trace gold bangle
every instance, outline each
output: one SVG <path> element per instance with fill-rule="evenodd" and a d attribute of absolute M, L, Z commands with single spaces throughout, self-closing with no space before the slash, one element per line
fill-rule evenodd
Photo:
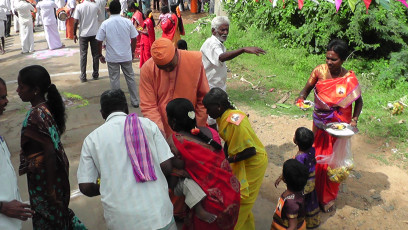
<path fill-rule="evenodd" d="M 356 118 L 352 118 L 351 121 L 353 121 L 357 123 L 358 121 L 358 119 Z"/>

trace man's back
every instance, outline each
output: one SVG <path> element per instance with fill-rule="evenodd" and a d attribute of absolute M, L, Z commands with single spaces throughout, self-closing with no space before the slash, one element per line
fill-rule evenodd
<path fill-rule="evenodd" d="M 163 227 L 171 222 L 173 208 L 168 195 L 168 187 L 166 179 L 161 170 L 160 163 L 172 157 L 169 147 L 155 124 L 146 118 L 139 118 L 151 151 L 155 172 L 158 180 L 141 183 L 137 183 L 135 178 L 125 144 L 124 129 L 126 114 L 121 112 L 115 112 L 109 116 L 104 124 L 95 130 L 85 139 L 81 155 L 81 159 L 78 171 L 78 183 L 95 181 L 99 174 L 101 181 L 100 188 L 101 198 L 104 209 L 106 222 L 109 229 L 158 229 Z"/>
<path fill-rule="evenodd" d="M 31 12 L 32 10 L 33 12 L 34 8 L 30 3 L 24 1 L 20 1 L 16 3 L 14 7 L 17 12 L 18 12 L 19 17 L 19 23 L 25 24 L 28 23 L 32 23 L 32 19 Z"/>
<path fill-rule="evenodd" d="M 74 18 L 79 20 L 80 28 L 80 32 L 79 36 L 84 37 L 94 36 L 97 34 L 99 26 L 98 18 L 99 12 L 99 7 L 97 3 L 89 1 L 90 0 L 86 0 L 82 3 L 77 5 L 74 12 Z"/>
<path fill-rule="evenodd" d="M 128 61 L 132 61 L 131 43 L 131 39 L 136 37 L 138 33 L 134 27 L 129 20 L 122 17 L 118 14 L 112 14 L 110 18 L 103 22 L 96 38 L 97 40 L 101 41 L 106 40 L 106 58 L 105 58 L 107 62 L 115 62 L 115 63 Z"/>
<path fill-rule="evenodd" d="M 57 24 L 57 21 L 55 17 L 54 9 L 58 7 L 55 2 L 54 2 L 50 0 L 43 0 L 45 1 L 40 1 L 36 6 L 37 10 L 39 10 L 41 14 L 43 20 L 43 24 L 46 25 L 50 25 Z"/>

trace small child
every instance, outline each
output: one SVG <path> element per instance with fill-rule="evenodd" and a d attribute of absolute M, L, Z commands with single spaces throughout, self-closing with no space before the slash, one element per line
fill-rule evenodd
<path fill-rule="evenodd" d="M 304 196 L 302 192 L 307 182 L 308 178 L 308 171 L 307 167 L 295 159 L 289 159 L 284 163 L 283 167 L 282 180 L 287 184 L 287 190 L 284 191 L 280 197 L 273 217 L 273 221 L 271 226 L 271 230 L 292 229 L 299 229 L 304 230 L 306 229 Z"/>
<path fill-rule="evenodd" d="M 172 20 L 170 11 L 168 6 L 163 6 L 161 9 L 161 14 L 160 14 L 158 22 L 156 26 L 161 25 L 159 24 L 164 24 L 168 21 L 166 20 L 171 20 L 174 24 L 174 21 Z"/>
<path fill-rule="evenodd" d="M 0 37 L 1 41 L 0 46 L 0 54 L 4 54 L 5 52 L 5 22 L 7 21 L 6 10 L 5 8 L 1 7 L 0 8 Z"/>
<path fill-rule="evenodd" d="M 312 131 L 304 127 L 301 127 L 296 130 L 293 141 L 298 147 L 298 151 L 294 158 L 301 163 L 307 167 L 309 171 L 309 177 L 306 185 L 303 192 L 305 197 L 305 205 L 306 217 L 307 229 L 312 229 L 317 228 L 320 224 L 320 220 L 319 211 L 320 213 L 319 205 L 315 188 L 315 167 L 316 163 L 315 156 L 315 150 L 312 146 L 314 142 L 314 135 Z M 281 177 L 275 182 L 275 187 L 280 183 Z"/>

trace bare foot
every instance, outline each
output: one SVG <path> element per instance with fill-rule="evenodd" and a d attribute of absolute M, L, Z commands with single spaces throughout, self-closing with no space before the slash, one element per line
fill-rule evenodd
<path fill-rule="evenodd" d="M 201 202 L 200 202 L 193 207 L 195 212 L 195 214 L 199 219 L 208 223 L 213 223 L 217 218 L 217 216 L 208 212 L 202 207 Z"/>
<path fill-rule="evenodd" d="M 5 54 L 5 50 L 0 50 L 0 54 L 3 54 L 1 55 Z"/>

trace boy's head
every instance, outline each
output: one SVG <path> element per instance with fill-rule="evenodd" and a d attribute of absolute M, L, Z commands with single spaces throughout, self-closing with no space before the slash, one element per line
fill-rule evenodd
<path fill-rule="evenodd" d="M 178 41 L 177 44 L 177 48 L 183 50 L 188 50 L 187 43 L 185 40 L 182 39 Z"/>
<path fill-rule="evenodd" d="M 300 151 L 305 151 L 309 150 L 312 146 L 314 142 L 314 135 L 312 131 L 304 127 L 301 127 L 296 130 L 294 138 L 294 142 L 297 146 L 298 145 Z"/>
<path fill-rule="evenodd" d="M 121 10 L 121 6 L 119 2 L 120 1 L 112 1 L 109 5 L 109 12 L 112 14 L 119 14 Z"/>
<path fill-rule="evenodd" d="M 170 12 L 169 9 L 169 7 L 167 6 L 162 6 L 161 11 L 162 14 L 165 14 Z"/>
<path fill-rule="evenodd" d="M 309 174 L 308 168 L 304 165 L 295 159 L 290 159 L 286 161 L 285 162 L 283 166 L 283 179 L 286 184 L 288 189 L 293 192 L 299 192 L 303 190 L 307 182 Z"/>

